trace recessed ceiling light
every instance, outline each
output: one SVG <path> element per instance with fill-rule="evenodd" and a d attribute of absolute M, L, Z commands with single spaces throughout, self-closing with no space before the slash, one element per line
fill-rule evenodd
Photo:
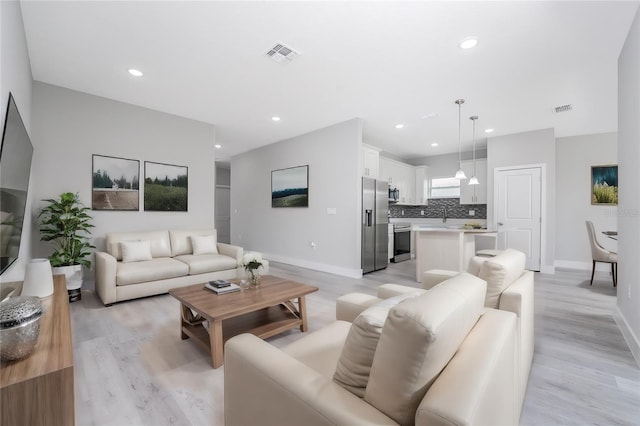
<path fill-rule="evenodd" d="M 128 72 L 132 75 L 138 77 L 144 76 L 142 75 L 144 74 L 140 71 L 136 69 L 129 69 Z"/>
<path fill-rule="evenodd" d="M 437 147 L 439 144 L 436 142 L 432 143 L 431 144 L 432 147 Z"/>
<path fill-rule="evenodd" d="M 396 124 L 395 127 L 397 129 L 402 129 L 404 126 L 404 124 Z"/>
<path fill-rule="evenodd" d="M 215 144 L 214 147 L 218 149 L 222 148 L 222 145 L 218 144 Z"/>
<path fill-rule="evenodd" d="M 494 130 L 495 129 L 489 128 L 487 129 L 485 129 L 485 133 L 492 133 Z"/>
<path fill-rule="evenodd" d="M 273 120 L 271 121 L 277 122 L 281 120 L 281 118 L 277 116 L 273 116 L 271 119 Z"/>
<path fill-rule="evenodd" d="M 432 119 L 437 117 L 440 115 L 437 113 L 429 113 L 422 116 L 421 115 L 421 119 Z"/>
<path fill-rule="evenodd" d="M 475 47 L 478 43 L 478 39 L 475 37 L 467 37 L 459 43 L 459 47 L 463 49 L 469 49 Z"/>

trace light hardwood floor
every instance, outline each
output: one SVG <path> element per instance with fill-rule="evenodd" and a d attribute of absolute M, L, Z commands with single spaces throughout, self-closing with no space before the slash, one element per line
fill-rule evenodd
<path fill-rule="evenodd" d="M 194 342 L 179 340 L 179 304 L 169 294 L 124 302 L 105 308 L 91 290 L 86 290 L 80 302 L 71 304 L 75 365 L 76 425 L 223 425 L 223 368 L 212 370 L 209 357 Z M 584 271 L 559 271 L 554 275 L 536 274 L 536 334 L 535 353 L 521 420 L 522 425 L 640 425 L 640 371 L 612 317 L 611 311 L 615 305 L 615 291 L 607 274 L 596 275 L 593 287 L 589 286 L 589 273 Z M 317 286 L 321 289 L 307 297 L 310 332 L 334 321 L 336 297 L 354 291 L 374 294 L 378 284 L 390 282 L 419 287 L 414 280 L 415 262 L 406 261 L 367 275 L 362 279 L 351 279 L 276 263 L 271 264 L 271 273 Z M 300 331 L 291 331 L 268 340 L 280 347 L 302 336 Z"/>

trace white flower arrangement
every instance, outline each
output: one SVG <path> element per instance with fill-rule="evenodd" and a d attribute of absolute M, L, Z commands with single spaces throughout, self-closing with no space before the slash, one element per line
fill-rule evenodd
<path fill-rule="evenodd" d="M 242 264 L 247 271 L 251 271 L 259 268 L 263 266 L 262 261 L 263 261 L 261 253 L 250 252 L 246 252 L 243 256 Z"/>

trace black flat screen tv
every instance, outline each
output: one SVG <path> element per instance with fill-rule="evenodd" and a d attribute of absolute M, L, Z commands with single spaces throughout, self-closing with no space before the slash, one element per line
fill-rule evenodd
<path fill-rule="evenodd" d="M 33 150 L 31 142 L 13 97 L 10 93 L 6 112 L 2 142 L 0 150 L 0 275 L 18 258 L 24 220 Z"/>

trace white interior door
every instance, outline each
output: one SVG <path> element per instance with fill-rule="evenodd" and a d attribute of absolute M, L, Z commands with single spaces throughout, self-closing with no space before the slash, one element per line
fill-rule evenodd
<path fill-rule="evenodd" d="M 541 262 L 541 168 L 537 167 L 519 169 L 497 170 L 495 177 L 496 208 L 495 213 L 498 236 L 497 245 L 499 249 L 512 248 L 524 252 L 527 258 L 526 268 L 530 270 L 539 271 Z"/>

